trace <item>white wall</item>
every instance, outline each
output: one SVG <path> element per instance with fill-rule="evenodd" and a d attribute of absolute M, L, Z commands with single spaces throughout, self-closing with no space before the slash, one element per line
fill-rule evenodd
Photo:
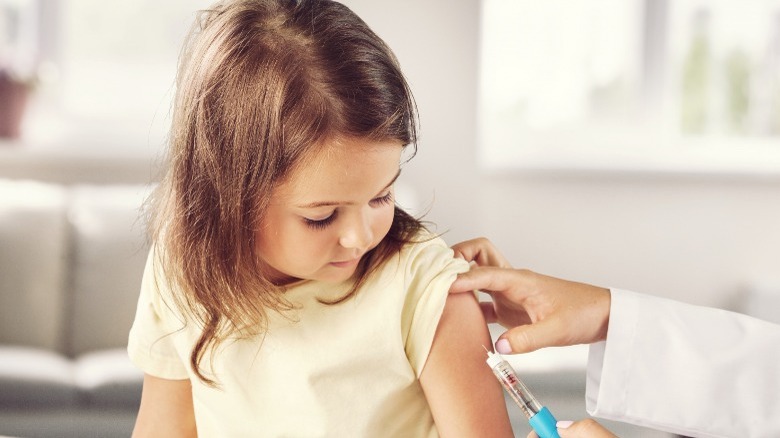
<path fill-rule="evenodd" d="M 416 96 L 421 118 L 421 138 L 418 155 L 404 170 L 403 181 L 413 186 L 423 201 L 434 202 L 428 218 L 437 223 L 439 231 L 450 230 L 444 237 L 451 243 L 482 234 L 490 237 L 514 264 L 550 274 L 603 285 L 627 288 L 699 304 L 731 308 L 740 293 L 757 283 L 766 284 L 780 294 L 780 177 L 759 179 L 746 177 L 529 172 L 488 176 L 476 163 L 476 106 L 479 0 L 400 0 L 391 3 L 347 0 L 348 4 L 391 45 L 399 59 Z"/>
<path fill-rule="evenodd" d="M 730 308 L 737 294 L 761 282 L 780 286 L 780 183 L 760 181 L 669 177 L 642 178 L 629 176 L 565 177 L 558 175 L 496 179 L 482 186 L 483 228 L 501 247 L 515 264 L 553 274 L 609 286 L 623 287 L 691 302 Z"/>

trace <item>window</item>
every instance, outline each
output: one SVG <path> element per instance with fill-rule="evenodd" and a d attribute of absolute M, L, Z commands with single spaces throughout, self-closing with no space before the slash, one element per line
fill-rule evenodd
<path fill-rule="evenodd" d="M 22 142 L 25 147 L 45 147 L 93 149 L 102 153 L 132 149 L 148 153 L 159 150 L 168 127 L 170 106 L 179 51 L 197 10 L 208 6 L 212 1 L 200 0 L 138 0 L 108 3 L 96 0 L 0 0 L 0 16 L 15 17 L 22 10 L 25 20 L 12 20 L 25 26 L 21 35 L 33 35 L 25 40 L 24 51 L 6 56 L 15 62 L 34 59 L 39 80 L 27 109 Z"/>
<path fill-rule="evenodd" d="M 479 159 L 487 169 L 524 168 L 611 168 L 622 170 L 761 172 L 780 173 L 780 0 L 737 2 L 730 0 L 595 0 L 588 2 L 513 0 L 483 0 L 479 96 Z"/>

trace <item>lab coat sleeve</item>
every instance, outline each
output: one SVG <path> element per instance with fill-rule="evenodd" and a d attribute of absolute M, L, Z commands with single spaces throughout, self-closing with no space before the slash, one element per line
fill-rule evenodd
<path fill-rule="evenodd" d="M 691 437 L 780 437 L 780 325 L 724 310 L 695 306 L 666 299 L 613 289 L 607 340 L 590 346 L 586 392 L 586 406 L 589 414 L 596 417 L 630 423 Z"/>

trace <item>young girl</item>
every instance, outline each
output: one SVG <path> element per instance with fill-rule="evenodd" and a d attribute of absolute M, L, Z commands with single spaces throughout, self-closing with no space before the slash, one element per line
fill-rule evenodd
<path fill-rule="evenodd" d="M 389 48 L 349 9 L 333 1 L 239 0 L 217 4 L 202 15 L 185 47 L 177 81 L 168 172 L 153 202 L 153 250 L 149 258 L 127 351 L 146 374 L 134 436 L 240 436 L 359 437 L 512 436 L 501 389 L 483 360 L 490 338 L 474 295 L 446 293 L 456 275 L 469 269 L 441 240 L 427 233 L 421 223 L 394 205 L 393 190 L 405 146 L 416 143 L 415 108 L 409 89 Z"/>

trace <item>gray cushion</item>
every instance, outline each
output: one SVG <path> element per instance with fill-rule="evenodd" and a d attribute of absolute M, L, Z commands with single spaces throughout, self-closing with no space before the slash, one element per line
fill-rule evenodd
<path fill-rule="evenodd" d="M 111 349 L 87 354 L 78 358 L 75 363 L 74 378 L 76 384 L 82 392 L 85 402 L 93 406 L 102 408 L 117 407 L 125 407 L 137 409 L 139 408 L 143 378 L 143 373 L 130 361 L 125 349 Z"/>
<path fill-rule="evenodd" d="M 62 286 L 64 279 L 67 241 L 64 214 L 66 192 L 61 187 L 37 182 L 0 180 L 0 266 L 0 344 L 11 344 L 24 345 L 61 351 L 62 344 L 63 310 L 66 304 Z"/>
<path fill-rule="evenodd" d="M 143 271 L 148 250 L 145 226 L 141 214 L 141 207 L 149 192 L 148 186 L 80 186 L 73 189 L 68 215 L 72 233 L 71 286 L 72 300 L 71 313 L 68 317 L 70 340 L 66 353 L 72 356 L 101 349 L 122 347 L 126 346 L 128 333 L 134 317 Z"/>
<path fill-rule="evenodd" d="M 79 402 L 80 398 L 79 392 L 73 383 L 72 363 L 62 356 L 53 352 L 31 348 L 0 346 L 0 406 L 11 408 L 50 406 L 66 406 L 73 405 Z"/>
<path fill-rule="evenodd" d="M 91 405 L 97 408 L 117 408 L 122 407 L 134 410 L 139 407 L 143 377 L 143 373 L 131 363 L 124 349 L 107 350 L 84 355 L 74 361 L 50 351 L 23 347 L 0 346 L 0 406 L 14 409 L 38 407 L 59 408 L 68 408 Z"/>

